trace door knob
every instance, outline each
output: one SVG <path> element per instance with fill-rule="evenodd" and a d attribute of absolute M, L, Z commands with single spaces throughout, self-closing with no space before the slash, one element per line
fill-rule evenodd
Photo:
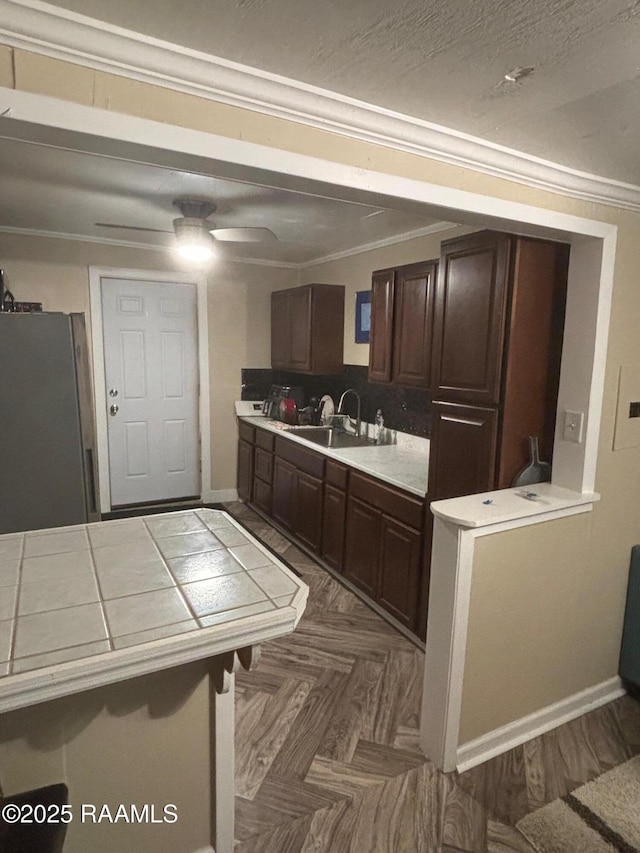
<path fill-rule="evenodd" d="M 112 404 L 109 409 L 111 416 L 115 416 L 119 410 L 119 406 L 115 404 Z"/>
<path fill-rule="evenodd" d="M 114 388 L 113 388 L 109 390 L 109 395 L 112 397 L 116 397 L 118 394 L 118 390 Z"/>

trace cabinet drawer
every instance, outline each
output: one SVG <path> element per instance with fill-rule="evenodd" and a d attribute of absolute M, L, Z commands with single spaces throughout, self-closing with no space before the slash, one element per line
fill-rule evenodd
<path fill-rule="evenodd" d="M 287 439 L 278 437 L 276 440 L 276 452 L 277 456 L 285 460 L 304 472 L 321 479 L 324 477 L 325 463 L 325 457 L 298 444 Z"/>
<path fill-rule="evenodd" d="M 266 451 L 259 447 L 256 446 L 254 458 L 254 476 L 257 477 L 266 483 L 271 484 L 273 477 L 273 454 Z"/>
<path fill-rule="evenodd" d="M 255 442 L 256 446 L 270 452 L 274 451 L 275 438 L 273 434 L 263 429 L 255 428 Z"/>
<path fill-rule="evenodd" d="M 326 463 L 325 481 L 329 484 L 344 491 L 347 487 L 348 477 L 348 468 L 341 464 L 327 458 Z"/>
<path fill-rule="evenodd" d="M 255 443 L 255 432 L 256 432 L 254 427 L 240 420 L 238 423 L 239 434 L 239 438 L 243 440 L 252 444 Z"/>
<path fill-rule="evenodd" d="M 423 501 L 384 485 L 379 482 L 353 471 L 350 476 L 350 495 L 358 498 L 379 509 L 386 514 L 418 530 L 422 528 L 423 510 Z"/>

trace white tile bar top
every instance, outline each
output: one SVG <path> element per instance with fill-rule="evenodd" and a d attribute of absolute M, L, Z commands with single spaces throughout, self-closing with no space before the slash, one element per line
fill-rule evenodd
<path fill-rule="evenodd" d="M 600 496 L 596 493 L 581 494 L 549 483 L 540 483 L 534 485 L 501 490 L 432 502 L 430 508 L 435 516 L 464 528 L 477 528 L 570 510 L 575 507 L 585 507 L 599 500 Z"/>
<path fill-rule="evenodd" d="M 207 508 L 0 536 L 0 713 L 199 659 L 213 657 L 293 632 L 304 610 L 309 591 L 305 584 L 226 513 Z"/>
<path fill-rule="evenodd" d="M 354 448 L 327 448 L 309 441 L 300 436 L 288 431 L 286 425 L 261 417 L 240 416 L 241 420 L 289 439 L 317 452 L 342 462 L 352 467 L 422 498 L 426 496 L 428 477 L 430 443 L 428 439 L 397 432 L 397 444 L 378 446 L 374 445 Z"/>

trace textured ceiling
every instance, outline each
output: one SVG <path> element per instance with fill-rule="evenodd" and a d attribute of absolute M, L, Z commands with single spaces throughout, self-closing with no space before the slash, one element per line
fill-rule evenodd
<path fill-rule="evenodd" d="M 635 153 L 640 131 L 640 67 L 638 49 L 640 30 L 640 2 L 633 0 L 412 0 L 390 3 L 386 0 L 294 0 L 136 0 L 52 0 L 55 5 L 167 41 L 284 76 L 492 141 L 580 170 L 640 185 L 640 160 Z M 506 83 L 503 75 L 517 66 L 535 68 L 534 73 L 517 83 Z"/>

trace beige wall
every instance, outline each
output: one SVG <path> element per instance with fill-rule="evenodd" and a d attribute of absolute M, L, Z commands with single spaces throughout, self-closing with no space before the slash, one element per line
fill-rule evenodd
<path fill-rule="evenodd" d="M 69 824 L 64 853 L 171 853 L 201 850 L 209 845 L 209 780 L 210 776 L 209 735 L 209 684 L 203 663 L 189 665 L 5 714 L 0 719 L 0 773 L 6 795 L 65 780 L 69 788 L 74 820 Z M 81 804 L 106 805 L 114 812 L 119 804 L 140 806 L 154 803 L 157 817 L 162 815 L 165 803 L 177 805 L 178 822 L 165 824 L 81 823 Z"/>
<path fill-rule="evenodd" d="M 612 676 L 610 662 L 616 651 L 617 637 L 602 621 L 602 610 L 619 611 L 621 605 L 617 583 L 596 592 L 603 582 L 602 571 L 590 562 L 588 552 L 592 533 L 593 513 L 588 513 L 571 518 L 479 538 L 476 542 L 461 723 L 461 742 L 465 742 Z M 588 669 L 582 663 L 588 650 L 590 659 Z"/>
<path fill-rule="evenodd" d="M 236 481 L 235 466 L 237 437 L 232 402 L 241 396 L 241 367 L 268 367 L 270 363 L 270 292 L 279 287 L 297 283 L 297 272 L 287 269 L 221 262 L 212 267 L 207 276 L 210 368 L 212 489 L 217 490 L 234 489 Z M 89 266 L 157 271 L 188 272 L 169 253 L 103 245 L 77 241 L 0 233 L 0 262 L 5 271 L 7 285 L 18 301 L 41 301 L 45 310 L 85 312 L 89 318 Z"/>
<path fill-rule="evenodd" d="M 510 534 L 498 534 L 479 548 L 476 569 L 478 574 L 498 556 L 521 555 L 528 562 L 529 537 L 544 539 L 545 578 L 583 571 L 590 584 L 590 607 L 571 613 L 571 622 L 555 619 L 548 642 L 556 647 L 556 658 L 528 671 L 537 678 L 528 691 L 526 704 L 520 700 L 519 685 L 509 681 L 503 661 L 493 663 L 486 633 L 477 633 L 465 676 L 467 697 L 476 697 L 473 687 L 477 667 L 495 688 L 480 708 L 465 701 L 465 732 L 479 734 L 495 724 L 535 710 L 548 696 L 571 695 L 577 683 L 590 686 L 616 674 L 624 592 L 630 547 L 640 536 L 637 508 L 640 504 L 640 448 L 612 452 L 616 390 L 619 365 L 626 362 L 640 363 L 638 270 L 640 266 L 640 221 L 637 214 L 571 198 L 401 152 L 227 106 L 41 58 L 17 50 L 15 57 L 15 82 L 9 63 L 0 61 L 4 84 L 121 112 L 193 128 L 402 177 L 421 180 L 612 223 L 619 227 L 604 405 L 596 485 L 603 498 L 587 522 L 572 518 L 553 523 L 553 536 L 546 537 L 547 524 Z M 512 616 L 501 639 L 506 648 L 531 644 L 522 627 L 529 619 L 545 613 L 549 596 L 545 581 L 530 589 L 529 579 L 541 570 L 534 560 L 527 575 L 502 574 L 510 588 Z M 481 622 L 490 592 L 477 587 L 472 604 L 472 620 Z M 578 635 L 591 638 L 583 648 L 578 648 L 572 638 Z M 575 680 L 565 677 L 570 670 L 580 674 Z M 327 277 L 333 279 L 335 272 L 326 269 Z"/>
<path fill-rule="evenodd" d="M 236 489 L 237 428 L 232 401 L 240 399 L 241 367 L 270 367 L 270 295 L 273 290 L 297 284 L 297 271 L 288 269 L 277 269 L 252 265 L 228 264 L 210 276 L 209 291 L 210 382 L 211 390 L 212 478 L 214 490 Z"/>

